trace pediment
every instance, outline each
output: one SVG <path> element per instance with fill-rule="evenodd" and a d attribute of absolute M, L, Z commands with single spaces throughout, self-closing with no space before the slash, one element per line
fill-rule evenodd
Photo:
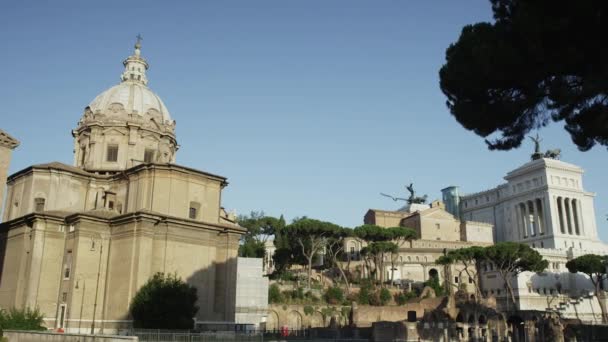
<path fill-rule="evenodd" d="M 147 134 L 142 134 L 141 137 L 143 139 L 155 141 L 157 142 L 161 140 L 157 135 L 149 133 Z"/>
<path fill-rule="evenodd" d="M 102 131 L 102 134 L 105 135 L 127 135 L 127 131 L 123 129 L 119 129 L 114 127 L 112 127 Z"/>
<path fill-rule="evenodd" d="M 421 215 L 422 216 L 426 218 L 440 219 L 451 220 L 456 220 L 456 219 L 453 215 L 446 211 L 440 208 L 430 211 L 422 212 Z"/>

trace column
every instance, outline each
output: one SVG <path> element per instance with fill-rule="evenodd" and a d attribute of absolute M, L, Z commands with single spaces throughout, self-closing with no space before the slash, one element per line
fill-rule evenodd
<path fill-rule="evenodd" d="M 544 223 L 542 219 L 542 213 L 541 209 L 539 205 L 539 199 L 534 199 L 533 202 L 535 213 L 535 223 L 536 221 L 537 234 L 540 235 L 544 234 Z"/>
<path fill-rule="evenodd" d="M 526 230 L 526 235 L 529 237 L 533 236 L 532 235 L 532 223 L 530 219 L 531 212 L 527 201 L 523 203 L 524 211 L 524 219 Z"/>
<path fill-rule="evenodd" d="M 573 199 L 571 201 L 572 210 L 573 214 L 574 228 L 576 235 L 581 235 L 580 232 L 580 227 L 579 223 L 580 213 L 578 209 L 578 204 L 579 200 Z"/>
<path fill-rule="evenodd" d="M 569 235 L 573 235 L 573 226 L 574 226 L 573 222 L 572 205 L 572 201 L 570 198 L 566 198 L 565 200 L 566 214 L 568 230 Z"/>
<path fill-rule="evenodd" d="M 531 231 L 531 235 L 535 237 L 538 233 L 538 214 L 536 210 L 535 204 L 535 200 L 534 199 L 527 201 L 527 204 L 530 210 L 531 214 L 530 213 L 531 221 L 530 227 Z"/>
<path fill-rule="evenodd" d="M 543 219 L 544 217 L 543 224 L 543 229 L 546 235 L 547 234 L 553 234 L 554 232 L 554 226 L 552 225 L 556 224 L 553 219 L 551 215 L 552 209 L 551 210 L 550 199 L 548 203 L 545 196 L 541 199 L 541 205 L 543 213 Z"/>
<path fill-rule="evenodd" d="M 563 234 L 565 234 L 566 228 L 565 230 L 564 220 L 564 216 L 563 201 L 562 197 L 558 197 L 557 199 L 558 219 L 560 228 L 560 232 Z"/>
<path fill-rule="evenodd" d="M 577 200 L 577 211 L 579 214 L 579 221 L 580 225 L 579 226 L 581 234 L 581 235 L 585 236 L 584 221 L 583 217 L 582 204 L 582 200 Z"/>
<path fill-rule="evenodd" d="M 528 234 L 528 226 L 527 213 L 527 209 L 525 203 L 526 202 L 524 202 L 520 204 L 520 208 L 522 216 L 523 231 L 524 237 L 525 238 L 527 238 Z"/>
<path fill-rule="evenodd" d="M 517 231 L 518 239 L 521 240 L 523 239 L 523 235 L 521 217 L 521 212 L 519 204 L 514 205 L 514 220 Z"/>

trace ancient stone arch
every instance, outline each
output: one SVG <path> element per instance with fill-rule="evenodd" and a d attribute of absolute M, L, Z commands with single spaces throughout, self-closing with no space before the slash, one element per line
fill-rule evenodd
<path fill-rule="evenodd" d="M 273 310 L 269 310 L 266 325 L 266 330 L 278 330 L 280 327 L 279 317 L 278 313 Z"/>
<path fill-rule="evenodd" d="M 302 315 L 298 312 L 294 310 L 288 313 L 287 318 L 287 324 L 286 324 L 289 328 L 291 330 L 301 330 L 302 328 Z"/>
<path fill-rule="evenodd" d="M 309 326 L 313 328 L 318 327 L 326 327 L 325 317 L 324 316 L 321 312 L 317 311 L 316 311 L 312 313 L 310 317 Z"/>

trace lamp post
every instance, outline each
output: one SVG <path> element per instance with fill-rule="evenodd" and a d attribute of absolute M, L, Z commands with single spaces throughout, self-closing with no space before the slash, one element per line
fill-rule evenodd
<path fill-rule="evenodd" d="M 101 272 L 101 267 L 103 248 L 103 239 L 100 233 L 99 235 L 100 239 L 99 248 L 99 257 L 98 268 L 96 284 L 95 290 L 94 303 L 93 313 L 91 327 L 91 334 L 95 334 L 95 325 L 96 313 L 97 303 L 98 297 L 99 283 Z M 94 249 L 94 244 L 92 249 L 93 251 Z"/>

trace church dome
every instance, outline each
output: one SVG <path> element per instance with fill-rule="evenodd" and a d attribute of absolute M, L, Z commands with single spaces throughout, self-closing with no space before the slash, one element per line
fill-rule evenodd
<path fill-rule="evenodd" d="M 172 120 L 169 112 L 160 97 L 141 82 L 127 80 L 106 90 L 97 96 L 88 106 L 88 107 L 93 114 L 99 113 L 104 114 L 114 113 L 118 111 L 124 111 L 125 114 L 138 115 L 142 116 L 145 114 L 160 114 L 164 123 L 170 123 Z"/>
<path fill-rule="evenodd" d="M 179 148 L 175 134 L 175 122 L 160 97 L 147 87 L 146 71 L 149 63 L 141 56 L 139 35 L 134 53 L 123 61 L 124 70 L 120 77 L 121 82 L 96 96 L 85 109 L 77 127 L 72 132 L 74 139 L 74 166 L 93 172 L 115 172 L 133 167 L 142 163 L 175 163 L 175 153 Z"/>

